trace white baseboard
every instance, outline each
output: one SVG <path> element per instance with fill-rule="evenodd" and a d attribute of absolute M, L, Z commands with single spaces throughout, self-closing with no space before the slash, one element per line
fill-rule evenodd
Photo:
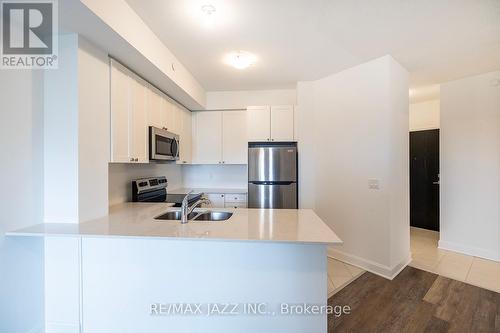
<path fill-rule="evenodd" d="M 363 258 L 340 251 L 331 247 L 328 247 L 328 251 L 327 253 L 329 257 L 339 260 L 358 267 L 365 270 L 390 280 L 394 279 L 411 261 L 411 255 L 405 260 L 392 267 L 386 266 Z"/>
<path fill-rule="evenodd" d="M 500 261 L 500 252 L 497 252 L 481 248 L 474 247 L 458 243 L 441 240 L 439 240 L 438 245 L 440 249 L 452 251 L 468 255 L 482 258 L 495 261 Z"/>

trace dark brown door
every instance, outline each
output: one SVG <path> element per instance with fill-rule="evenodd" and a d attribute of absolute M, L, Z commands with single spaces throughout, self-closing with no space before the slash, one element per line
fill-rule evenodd
<path fill-rule="evenodd" d="M 432 230 L 439 231 L 439 129 L 434 130 L 430 130 L 410 132 L 410 222 L 411 226 Z"/>

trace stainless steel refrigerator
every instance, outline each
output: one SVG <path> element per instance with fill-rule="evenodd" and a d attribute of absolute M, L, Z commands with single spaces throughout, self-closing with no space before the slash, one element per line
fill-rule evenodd
<path fill-rule="evenodd" d="M 285 208 L 296 209 L 298 206 L 297 183 L 297 144 L 294 142 L 274 142 L 270 143 L 249 143 L 248 154 L 248 208 Z"/>

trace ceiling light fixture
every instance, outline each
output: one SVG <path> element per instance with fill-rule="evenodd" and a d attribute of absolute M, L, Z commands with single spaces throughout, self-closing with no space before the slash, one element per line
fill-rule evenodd
<path fill-rule="evenodd" d="M 229 65 L 233 66 L 235 68 L 239 69 L 243 69 L 247 68 L 255 63 L 257 60 L 256 56 L 248 52 L 244 51 L 237 51 L 235 52 L 229 53 L 225 58 L 224 62 Z"/>

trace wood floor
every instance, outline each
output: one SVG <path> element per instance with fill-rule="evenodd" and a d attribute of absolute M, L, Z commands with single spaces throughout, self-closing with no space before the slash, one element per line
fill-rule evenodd
<path fill-rule="evenodd" d="M 411 267 L 407 267 L 392 281 L 388 280 L 367 272 L 333 296 L 328 301 L 329 305 L 349 305 L 352 313 L 342 315 L 336 319 L 333 314 L 328 317 L 328 332 L 461 332 L 500 332 L 500 294 Z"/>

